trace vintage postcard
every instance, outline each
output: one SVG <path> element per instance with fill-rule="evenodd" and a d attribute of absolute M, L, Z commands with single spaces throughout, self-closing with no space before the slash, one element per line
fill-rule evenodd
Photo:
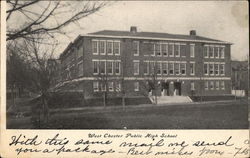
<path fill-rule="evenodd" d="M 249 88 L 249 7 L 247 1 L 88 1 L 78 1 L 7 0 L 1 2 L 1 106 L 0 157 L 126 157 L 250 157 L 249 122 L 250 113 L 249 108 L 250 93 Z"/>

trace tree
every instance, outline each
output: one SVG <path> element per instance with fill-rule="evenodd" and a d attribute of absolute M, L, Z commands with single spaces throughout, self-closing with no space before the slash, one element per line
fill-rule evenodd
<path fill-rule="evenodd" d="M 98 11 L 105 6 L 110 3 L 106 2 L 88 1 L 69 1 L 71 2 L 63 1 L 49 1 L 35 0 L 31 1 L 15 0 L 7 0 L 7 9 L 6 13 L 7 15 L 6 19 L 7 23 L 7 41 L 23 38 L 27 40 L 34 41 L 34 35 L 39 34 L 47 35 L 49 37 L 53 39 L 55 34 L 61 34 L 66 35 L 64 28 L 72 24 L 76 24 L 74 25 L 80 26 L 79 21 L 80 20 Z M 18 17 L 18 24 L 16 21 Z"/>
<path fill-rule="evenodd" d="M 28 62 L 25 60 L 24 56 L 20 55 L 19 49 L 17 44 L 16 42 L 12 42 L 7 45 L 7 75 L 6 73 L 7 79 L 7 86 L 11 91 L 10 95 L 12 103 L 12 105 L 15 105 L 15 99 L 17 94 L 13 91 L 16 90 L 18 90 L 18 97 L 21 97 L 24 89 L 28 89 L 29 91 L 33 91 L 32 87 L 29 82 L 30 79 L 32 75 Z"/>
<path fill-rule="evenodd" d="M 32 40 L 21 40 L 17 43 L 18 47 L 17 51 L 23 56 L 25 61 L 26 61 L 26 65 L 29 65 L 29 68 L 32 75 L 28 80 L 29 84 L 32 85 L 32 88 L 39 92 L 41 97 L 42 103 L 43 115 L 46 121 L 48 123 L 49 111 L 48 101 L 49 97 L 49 91 L 51 87 L 55 72 L 53 72 L 57 69 L 53 69 L 51 65 L 51 60 L 53 59 L 53 55 L 56 48 L 57 44 L 46 45 L 46 46 L 39 44 L 46 40 L 42 35 L 34 35 L 36 40 L 30 41 Z"/>
<path fill-rule="evenodd" d="M 161 87 L 160 83 L 159 85 L 158 74 L 159 76 L 158 71 L 160 67 L 159 66 L 153 57 L 152 60 L 147 63 L 148 64 L 147 67 L 148 74 L 145 79 L 143 83 L 142 84 L 142 88 L 145 90 L 141 92 L 145 97 L 149 97 L 153 100 L 154 104 L 157 104 L 157 93 L 159 89 Z"/>

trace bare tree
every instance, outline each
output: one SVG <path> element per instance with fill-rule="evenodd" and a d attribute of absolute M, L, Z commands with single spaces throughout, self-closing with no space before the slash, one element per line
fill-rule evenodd
<path fill-rule="evenodd" d="M 142 95 L 143 95 L 152 99 L 155 105 L 158 102 L 157 97 L 157 92 L 158 92 L 160 87 L 161 87 L 159 83 L 158 76 L 159 76 L 158 71 L 159 68 L 156 61 L 152 57 L 152 60 L 150 61 L 148 61 L 148 68 L 147 66 L 148 75 L 144 75 L 146 76 L 144 81 L 143 81 L 141 85 L 142 85 L 142 90 L 143 88 Z"/>
<path fill-rule="evenodd" d="M 6 73 L 7 79 L 7 87 L 11 90 L 9 94 L 11 95 L 9 96 L 12 102 L 12 105 L 15 105 L 15 98 L 17 97 L 21 97 L 22 95 L 23 90 L 28 89 L 30 90 L 28 91 L 33 91 L 32 87 L 28 81 L 29 81 L 32 75 L 30 71 L 29 65 L 27 61 L 25 60 L 24 56 L 20 55 L 20 52 L 18 51 L 18 47 L 16 42 L 10 42 L 12 43 L 8 43 L 7 48 L 7 75 Z"/>
<path fill-rule="evenodd" d="M 57 44 L 46 45 L 46 47 L 37 42 L 44 42 L 42 41 L 46 40 L 41 36 L 43 35 L 35 35 L 34 39 L 37 39 L 32 41 L 28 40 L 25 40 L 19 41 L 19 47 L 18 51 L 24 56 L 30 66 L 30 68 L 32 72 L 32 76 L 29 80 L 29 81 L 40 94 L 41 95 L 43 114 L 44 118 L 48 123 L 49 113 L 49 108 L 48 103 L 49 95 L 49 91 L 52 85 L 52 82 L 55 76 L 54 77 L 55 72 L 54 72 L 56 69 L 51 68 L 56 65 L 51 66 L 50 62 L 53 60 L 53 55 L 56 48 Z M 36 40 L 41 39 L 38 41 Z"/>
<path fill-rule="evenodd" d="M 7 9 L 6 13 L 7 13 L 6 19 L 7 23 L 7 41 L 14 40 L 20 38 L 24 38 L 28 40 L 34 41 L 34 37 L 37 37 L 31 35 L 42 34 L 49 36 L 49 37 L 54 38 L 54 34 L 62 34 L 66 35 L 64 28 L 70 25 L 70 24 L 74 24 L 80 27 L 79 20 L 80 20 L 98 11 L 102 8 L 111 2 L 89 1 L 90 0 L 84 1 L 49 1 L 35 0 L 31 1 L 15 0 L 7 0 Z M 20 20 L 16 23 L 17 18 Z"/>

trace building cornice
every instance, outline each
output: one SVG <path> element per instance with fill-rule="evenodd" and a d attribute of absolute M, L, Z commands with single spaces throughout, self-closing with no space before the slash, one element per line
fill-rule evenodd
<path fill-rule="evenodd" d="M 97 37 L 106 38 L 111 38 L 128 39 L 136 39 L 153 40 L 170 41 L 174 41 L 189 42 L 193 42 L 206 43 L 223 44 L 228 44 L 232 45 L 233 43 L 222 41 L 215 41 L 203 40 L 199 40 L 185 39 L 169 38 L 160 38 L 148 37 L 132 36 L 119 36 L 105 35 L 101 35 L 85 34 L 80 35 L 83 37 L 95 37 L 99 38 Z M 78 38 L 74 41 L 78 40 L 79 36 Z"/>

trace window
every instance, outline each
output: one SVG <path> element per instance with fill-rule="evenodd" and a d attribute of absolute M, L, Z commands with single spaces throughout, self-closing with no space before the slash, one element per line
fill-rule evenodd
<path fill-rule="evenodd" d="M 134 91 L 139 91 L 139 82 L 134 82 Z"/>
<path fill-rule="evenodd" d="M 213 90 L 214 88 L 214 82 L 212 81 L 210 81 L 210 90 Z"/>
<path fill-rule="evenodd" d="M 139 75 L 139 61 L 134 61 L 134 75 Z"/>
<path fill-rule="evenodd" d="M 190 44 L 190 57 L 195 57 L 195 45 L 194 44 Z"/>
<path fill-rule="evenodd" d="M 205 81 L 205 86 L 204 84 L 205 90 L 208 90 L 208 81 Z"/>
<path fill-rule="evenodd" d="M 181 73 L 182 75 L 186 75 L 186 63 L 181 63 L 180 65 Z"/>
<path fill-rule="evenodd" d="M 164 44 L 161 44 L 161 48 L 163 56 L 168 56 L 168 45 L 166 43 L 162 43 Z"/>
<path fill-rule="evenodd" d="M 115 55 L 120 55 L 120 42 L 114 41 L 113 44 L 114 49 L 113 50 Z"/>
<path fill-rule="evenodd" d="M 93 40 L 92 43 L 92 53 L 95 55 L 99 54 L 98 53 L 98 41 L 97 40 Z"/>
<path fill-rule="evenodd" d="M 147 75 L 149 74 L 149 61 L 144 61 L 143 70 L 144 68 L 144 74 Z"/>
<path fill-rule="evenodd" d="M 208 63 L 204 63 L 204 74 L 207 75 L 209 74 L 208 65 Z"/>
<path fill-rule="evenodd" d="M 174 74 L 174 63 L 170 62 L 172 63 L 169 63 L 169 74 L 172 75 Z"/>
<path fill-rule="evenodd" d="M 99 61 L 99 69 L 101 74 L 106 74 L 106 62 L 104 61 Z"/>
<path fill-rule="evenodd" d="M 94 92 L 98 92 L 99 91 L 99 87 L 98 82 L 94 81 L 93 84 L 93 90 Z"/>
<path fill-rule="evenodd" d="M 168 73 L 168 63 L 164 62 L 162 64 L 162 71 L 163 75 L 167 75 Z"/>
<path fill-rule="evenodd" d="M 214 65 L 215 64 L 211 63 L 209 65 L 209 73 L 210 75 L 214 75 Z"/>
<path fill-rule="evenodd" d="M 180 57 L 180 44 L 176 43 L 178 44 L 175 44 L 174 49 L 174 53 L 176 57 Z"/>
<path fill-rule="evenodd" d="M 154 61 L 150 61 L 150 74 L 155 74 L 155 62 Z"/>
<path fill-rule="evenodd" d="M 180 51 L 181 57 L 186 57 L 186 44 L 181 44 L 180 47 Z"/>
<path fill-rule="evenodd" d="M 101 91 L 106 91 L 106 84 L 105 83 L 101 83 L 100 85 L 101 89 Z"/>
<path fill-rule="evenodd" d="M 111 75 L 113 74 L 113 62 L 111 61 L 107 61 L 107 73 Z"/>
<path fill-rule="evenodd" d="M 111 41 L 107 41 L 107 54 L 109 55 L 113 55 L 113 42 Z"/>
<path fill-rule="evenodd" d="M 218 47 L 213 48 L 215 49 L 214 52 L 215 58 L 219 58 L 219 49 L 221 48 Z"/>
<path fill-rule="evenodd" d="M 215 89 L 218 90 L 219 90 L 219 81 L 216 81 L 215 84 Z"/>
<path fill-rule="evenodd" d="M 195 64 L 196 63 L 192 62 L 190 64 L 190 75 L 194 75 L 195 73 Z"/>
<path fill-rule="evenodd" d="M 120 63 L 121 65 L 120 61 L 115 61 L 115 73 L 116 75 L 120 75 Z"/>
<path fill-rule="evenodd" d="M 151 52 L 151 56 L 155 56 L 155 44 L 151 43 L 149 43 L 150 50 Z"/>
<path fill-rule="evenodd" d="M 225 64 L 220 64 L 220 73 L 221 75 L 225 75 Z"/>
<path fill-rule="evenodd" d="M 220 57 L 223 58 L 224 58 L 225 54 L 225 50 L 224 47 L 220 47 Z"/>
<path fill-rule="evenodd" d="M 132 48 L 134 56 L 139 56 L 139 41 L 133 41 Z"/>
<path fill-rule="evenodd" d="M 114 91 L 113 82 L 108 82 L 108 88 L 109 92 L 113 92 Z"/>
<path fill-rule="evenodd" d="M 172 57 L 174 56 L 174 45 L 175 44 L 171 43 L 169 45 L 169 56 Z"/>
<path fill-rule="evenodd" d="M 121 90 L 121 84 L 122 83 L 118 82 L 116 84 L 116 92 L 120 92 Z"/>
<path fill-rule="evenodd" d="M 209 49 L 208 45 L 205 45 L 204 48 L 204 57 L 207 58 L 208 58 L 209 50 Z"/>
<path fill-rule="evenodd" d="M 156 63 L 157 75 L 161 75 L 162 66 L 160 62 L 158 62 Z"/>
<path fill-rule="evenodd" d="M 83 62 L 82 62 L 78 64 L 78 76 L 83 76 Z"/>
<path fill-rule="evenodd" d="M 209 48 L 209 56 L 210 58 L 214 58 L 214 48 L 215 47 L 211 46 Z"/>
<path fill-rule="evenodd" d="M 178 75 L 180 74 L 180 63 L 175 63 L 174 67 L 175 69 L 175 74 Z"/>
<path fill-rule="evenodd" d="M 226 89 L 225 88 L 225 82 L 223 81 L 221 81 L 220 84 L 222 90 Z"/>
<path fill-rule="evenodd" d="M 93 74 L 98 74 L 99 72 L 98 61 L 93 61 Z"/>
<path fill-rule="evenodd" d="M 83 47 L 82 46 L 78 46 L 77 49 L 77 57 L 79 58 L 83 56 Z"/>
<path fill-rule="evenodd" d="M 99 52 L 101 55 L 105 55 L 106 54 L 106 50 L 105 45 L 106 47 L 105 43 L 106 45 L 105 41 L 99 41 Z"/>
<path fill-rule="evenodd" d="M 161 56 L 161 47 L 159 46 L 162 46 L 158 43 L 156 43 L 155 46 L 155 51 L 157 56 Z"/>
<path fill-rule="evenodd" d="M 195 86 L 194 81 L 191 81 L 191 90 L 195 90 Z"/>
<path fill-rule="evenodd" d="M 219 64 L 214 64 L 215 74 L 215 75 L 219 75 Z"/>

